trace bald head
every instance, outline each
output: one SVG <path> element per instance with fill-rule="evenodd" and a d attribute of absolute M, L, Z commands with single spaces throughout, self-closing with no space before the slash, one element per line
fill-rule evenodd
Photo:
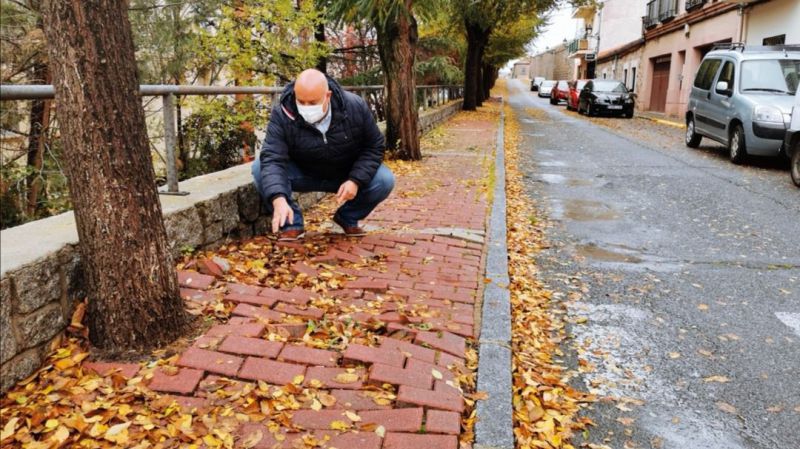
<path fill-rule="evenodd" d="M 300 73 L 297 78 L 294 86 L 294 90 L 297 103 L 301 105 L 309 105 L 322 104 L 330 95 L 326 76 L 321 72 L 315 69 L 307 69 Z"/>

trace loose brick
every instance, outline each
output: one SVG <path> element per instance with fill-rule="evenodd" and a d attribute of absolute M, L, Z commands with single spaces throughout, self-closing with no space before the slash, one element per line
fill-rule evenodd
<path fill-rule="evenodd" d="M 261 291 L 262 287 L 252 285 L 235 283 L 228 283 L 226 286 L 227 292 L 230 294 L 236 294 L 256 296 Z"/>
<path fill-rule="evenodd" d="M 214 301 L 218 298 L 216 294 L 208 291 L 203 290 L 199 290 L 192 288 L 180 288 L 180 295 L 182 299 L 202 304 L 206 304 Z"/>
<path fill-rule="evenodd" d="M 423 408 L 401 408 L 397 409 L 369 411 L 360 412 L 359 415 L 362 419 L 359 423 L 360 426 L 371 424 L 379 425 L 384 427 L 386 431 L 393 432 L 418 432 L 422 426 Z"/>
<path fill-rule="evenodd" d="M 292 416 L 292 423 L 305 429 L 330 430 L 332 421 L 342 421 L 349 424 L 354 424 L 346 415 L 344 410 L 336 409 L 322 410 L 318 411 L 306 409 L 295 411 Z"/>
<path fill-rule="evenodd" d="M 294 345 L 286 345 L 281 352 L 278 358 L 281 360 L 319 366 L 336 366 L 338 361 L 339 356 L 336 352 Z"/>
<path fill-rule="evenodd" d="M 201 273 L 212 276 L 218 278 L 224 278 L 224 273 L 222 269 L 219 265 L 209 258 L 202 258 L 197 263 L 198 269 Z"/>
<path fill-rule="evenodd" d="M 312 297 L 312 293 L 304 290 L 295 288 L 291 291 L 286 291 L 270 288 L 264 288 L 259 295 L 274 301 L 272 302 L 278 301 L 295 305 L 303 306 L 309 303 Z"/>
<path fill-rule="evenodd" d="M 465 363 L 464 359 L 443 352 L 439 352 L 438 357 L 436 363 L 437 365 L 449 368 L 454 367 L 465 367 Z"/>
<path fill-rule="evenodd" d="M 322 318 L 325 312 L 316 308 L 310 307 L 303 309 L 283 303 L 279 303 L 272 309 L 278 312 L 296 316 L 306 317 L 318 320 Z"/>
<path fill-rule="evenodd" d="M 303 337 L 307 329 L 307 325 L 300 323 L 289 323 L 285 324 L 267 324 L 267 333 L 275 333 L 284 337 L 299 338 Z"/>
<path fill-rule="evenodd" d="M 191 347 L 180 356 L 177 364 L 184 367 L 188 367 L 229 376 L 235 376 L 239 369 L 242 363 L 242 358 L 214 351 L 210 351 L 193 347 Z"/>
<path fill-rule="evenodd" d="M 97 362 L 87 362 L 83 364 L 83 369 L 86 371 L 90 371 L 104 377 L 117 373 L 127 378 L 133 378 L 138 372 L 140 368 L 139 364 L 129 363 Z"/>
<path fill-rule="evenodd" d="M 252 338 L 236 336 L 230 336 L 225 339 L 221 346 L 218 347 L 219 351 L 227 352 L 236 354 L 257 356 L 267 358 L 275 358 L 283 347 L 283 343 L 274 341 L 269 341 L 258 338 Z"/>
<path fill-rule="evenodd" d="M 216 280 L 213 276 L 204 275 L 195 271 L 178 271 L 178 279 L 180 287 L 192 288 L 202 290 L 209 288 Z"/>
<path fill-rule="evenodd" d="M 234 293 L 230 293 L 224 297 L 224 299 L 232 302 L 239 303 L 243 303 L 256 305 L 260 305 L 270 307 L 278 301 L 274 298 L 257 295 L 250 295 Z"/>
<path fill-rule="evenodd" d="M 360 389 L 363 385 L 364 373 L 364 369 L 354 369 L 351 374 L 356 374 L 358 378 L 357 382 L 345 383 L 337 381 L 335 378 L 341 374 L 349 373 L 348 369 L 340 368 L 316 367 L 309 367 L 306 372 L 305 385 L 320 388 L 356 389 Z"/>
<path fill-rule="evenodd" d="M 305 375 L 305 366 L 289 363 L 284 363 L 266 359 L 253 357 L 248 357 L 245 361 L 239 374 L 240 378 L 255 380 L 261 380 L 271 384 L 280 385 L 284 385 L 292 383 L 296 376 Z"/>
<path fill-rule="evenodd" d="M 379 364 L 373 364 L 370 369 L 369 376 L 369 381 L 377 383 L 387 383 L 395 385 L 407 385 L 422 389 L 431 389 L 433 384 L 433 379 L 431 372 L 427 372 L 422 371 L 405 369 Z"/>
<path fill-rule="evenodd" d="M 360 289 L 372 291 L 384 291 L 388 289 L 388 281 L 384 280 L 372 280 L 363 278 L 352 281 L 345 282 L 345 287 L 351 289 Z"/>
<path fill-rule="evenodd" d="M 279 322 L 283 319 L 283 315 L 270 309 L 249 304 L 241 303 L 236 306 L 232 312 L 233 315 L 256 318 L 272 322 Z"/>
<path fill-rule="evenodd" d="M 193 392 L 202 378 L 203 374 L 203 370 L 198 370 L 186 368 L 179 368 L 175 375 L 169 375 L 159 367 L 154 373 L 152 378 L 148 385 L 150 389 L 155 391 L 182 394 L 189 394 Z"/>
<path fill-rule="evenodd" d="M 420 344 L 426 344 L 433 348 L 446 352 L 462 358 L 466 351 L 466 340 L 462 337 L 453 334 L 448 332 L 431 332 L 419 331 L 415 338 L 415 343 Z"/>
<path fill-rule="evenodd" d="M 393 349 L 397 351 L 401 354 L 412 358 L 416 358 L 426 362 L 433 363 L 436 357 L 436 352 L 431 349 L 418 346 L 406 341 L 385 337 L 381 338 L 381 348 Z"/>
<path fill-rule="evenodd" d="M 330 448 L 345 449 L 380 449 L 382 444 L 382 440 L 378 435 L 373 432 L 350 432 L 338 434 L 331 432 L 328 434 L 330 438 L 326 443 L 326 447 Z"/>
<path fill-rule="evenodd" d="M 246 324 L 226 324 L 213 326 L 206 332 L 205 336 L 216 337 L 234 336 L 249 337 L 258 337 L 262 335 L 265 328 L 263 324 L 253 323 L 248 323 Z"/>
<path fill-rule="evenodd" d="M 292 265 L 291 270 L 296 274 L 304 274 L 308 277 L 312 278 L 318 276 L 318 271 L 301 261 L 299 261 Z"/>
<path fill-rule="evenodd" d="M 343 354 L 344 359 L 368 363 L 379 363 L 390 366 L 394 366 L 402 368 L 406 357 L 400 352 L 388 347 L 384 348 L 375 348 L 363 345 L 352 343 L 347 348 Z"/>
<path fill-rule="evenodd" d="M 457 449 L 458 441 L 456 436 L 452 435 L 430 435 L 424 434 L 394 433 L 386 433 L 383 446 L 383 449 Z"/>
<path fill-rule="evenodd" d="M 401 385 L 397 397 L 398 403 L 422 406 L 430 408 L 453 411 L 462 413 L 464 409 L 463 399 L 460 395 L 443 391 L 433 391 L 412 387 L 405 385 Z"/>
<path fill-rule="evenodd" d="M 405 369 L 409 370 L 430 374 L 436 377 L 433 373 L 434 370 L 440 374 L 441 378 L 438 380 L 450 381 L 454 380 L 455 376 L 450 371 L 443 368 L 432 363 L 425 362 L 417 359 L 412 358 L 407 361 Z"/>
<path fill-rule="evenodd" d="M 435 410 L 429 410 L 427 413 L 425 426 L 426 432 L 433 433 L 440 433 L 458 435 L 461 429 L 461 417 L 459 413 Z"/>
<path fill-rule="evenodd" d="M 332 407 L 338 409 L 361 410 L 378 410 L 391 408 L 391 405 L 380 405 L 375 402 L 372 396 L 369 395 L 368 392 L 362 391 L 338 389 L 339 390 L 332 390 L 331 393 L 338 401 Z"/>

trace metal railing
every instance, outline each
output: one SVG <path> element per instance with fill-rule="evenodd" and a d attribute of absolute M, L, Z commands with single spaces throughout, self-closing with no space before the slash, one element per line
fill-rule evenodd
<path fill-rule="evenodd" d="M 674 18 L 677 14 L 678 9 L 677 4 L 678 0 L 659 0 L 659 13 L 658 17 L 660 22 L 664 22 Z"/>
<path fill-rule="evenodd" d="M 646 29 L 651 28 L 657 25 L 659 21 L 658 14 L 658 0 L 652 0 L 647 3 L 646 10 L 646 14 L 643 18 L 643 25 Z"/>
<path fill-rule="evenodd" d="M 698 7 L 706 3 L 706 0 L 685 0 L 685 11 L 689 11 L 694 8 Z"/>
<path fill-rule="evenodd" d="M 234 95 L 238 94 L 263 95 L 270 97 L 270 107 L 278 102 L 284 87 L 230 86 L 155 85 L 141 85 L 139 91 L 140 96 L 161 96 L 163 103 L 164 140 L 167 175 L 167 190 L 159 192 L 163 194 L 182 195 L 189 194 L 179 190 L 175 145 L 177 140 L 175 102 L 175 96 L 202 95 Z M 451 100 L 463 97 L 463 86 L 447 85 L 419 85 L 417 89 L 417 99 L 421 110 L 439 106 Z M 0 85 L 0 101 L 53 99 L 56 94 L 52 85 Z M 383 85 L 373 85 L 371 86 L 343 86 L 343 89 L 357 94 L 365 100 L 378 121 L 385 121 L 385 90 Z"/>

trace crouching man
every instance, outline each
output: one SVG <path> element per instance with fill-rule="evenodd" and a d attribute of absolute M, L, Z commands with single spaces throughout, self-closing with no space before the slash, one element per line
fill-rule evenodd
<path fill-rule="evenodd" d="M 341 88 L 337 82 L 315 69 L 307 69 L 283 90 L 279 104 L 273 107 L 260 157 L 253 160 L 252 171 L 256 186 L 263 200 L 272 212 L 272 229 L 282 241 L 298 240 L 305 233 L 301 207 L 292 198 L 292 192 L 308 192 L 317 191 L 335 193 L 339 207 L 332 218 L 349 236 L 358 236 L 366 234 L 357 223 L 369 215 L 379 203 L 386 199 L 394 187 L 394 175 L 382 162 L 385 146 L 384 139 L 365 101 L 360 97 Z"/>

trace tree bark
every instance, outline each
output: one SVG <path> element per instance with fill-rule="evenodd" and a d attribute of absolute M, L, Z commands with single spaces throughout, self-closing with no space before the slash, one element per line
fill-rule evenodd
<path fill-rule="evenodd" d="M 467 21 L 465 24 L 467 32 L 467 54 L 465 68 L 465 78 L 463 110 L 474 110 L 482 104 L 481 73 L 481 67 L 484 50 L 488 42 L 491 33 L 491 29 L 484 29 Z"/>
<path fill-rule="evenodd" d="M 30 126 L 27 155 L 27 166 L 30 171 L 26 179 L 27 188 L 25 214 L 30 218 L 35 218 L 38 207 L 39 193 L 41 189 L 41 172 L 46 141 L 45 137 L 50 120 L 51 100 L 33 100 L 29 117 Z M 31 82 L 35 84 L 49 84 L 51 79 L 46 62 L 38 61 L 34 65 Z"/>
<path fill-rule="evenodd" d="M 43 5 L 44 30 L 57 101 L 64 152 L 63 163 L 66 173 L 79 236 L 81 257 L 89 300 L 88 321 L 91 341 L 100 348 L 129 349 L 151 348 L 169 342 L 181 334 L 188 320 L 179 294 L 176 270 L 170 253 L 155 182 L 145 126 L 145 116 L 138 93 L 138 79 L 126 1 L 46 0 Z"/>
<path fill-rule="evenodd" d="M 387 98 L 385 103 L 387 107 L 386 114 L 386 145 L 388 150 L 395 152 L 398 158 L 406 160 L 421 160 L 421 154 L 418 129 L 418 112 L 416 102 L 416 90 L 415 55 L 418 38 L 416 21 L 410 12 L 411 0 L 405 1 L 408 14 L 400 13 L 396 21 L 387 24 L 385 29 L 378 29 L 378 44 L 385 80 Z"/>
<path fill-rule="evenodd" d="M 494 80 L 495 68 L 489 64 L 482 64 L 482 82 L 483 96 L 482 94 L 484 100 L 490 98 L 490 93 L 492 86 L 493 88 Z"/>

